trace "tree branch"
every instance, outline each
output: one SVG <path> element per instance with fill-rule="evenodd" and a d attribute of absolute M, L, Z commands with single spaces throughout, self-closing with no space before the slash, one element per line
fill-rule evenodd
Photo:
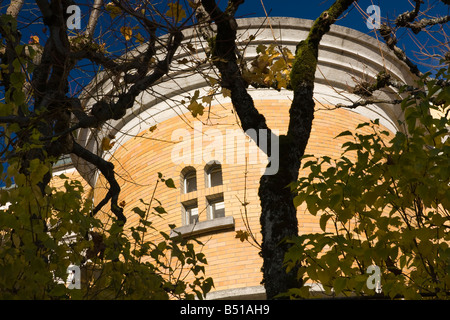
<path fill-rule="evenodd" d="M 399 104 L 403 101 L 399 99 L 390 100 L 370 99 L 361 99 L 349 105 L 341 104 L 342 103 L 336 104 L 335 108 L 345 108 L 354 109 L 358 107 L 374 104 L 380 104 L 378 103 L 389 104 Z"/>
<path fill-rule="evenodd" d="M 434 18 L 430 19 L 424 18 L 418 21 L 412 23 L 408 23 L 404 26 L 408 28 L 409 28 L 416 34 L 420 33 L 423 29 L 429 26 L 431 26 L 439 24 L 444 24 L 450 21 L 450 15 L 447 16 Z"/>
<path fill-rule="evenodd" d="M 392 28 L 385 24 L 382 24 L 380 28 L 380 34 L 383 38 L 386 44 L 394 53 L 398 59 L 406 64 L 412 73 L 419 77 L 423 77 L 423 74 L 413 62 L 408 58 L 406 54 L 403 50 L 396 46 L 397 42 L 397 39 L 394 34 Z"/>
<path fill-rule="evenodd" d="M 320 42 L 323 36 L 329 31 L 331 26 L 348 8 L 355 0 L 337 0 L 328 10 L 323 12 L 315 21 L 312 26 L 306 40 L 302 41 L 297 45 L 296 54 L 290 76 L 291 82 L 291 86 L 294 91 L 294 96 L 290 111 L 289 125 L 287 135 L 288 142 L 291 144 L 296 157 L 301 157 L 308 141 L 313 118 L 314 109 L 313 92 L 318 56 Z M 297 168 L 297 174 L 293 173 L 295 177 L 299 174 Z"/>
<path fill-rule="evenodd" d="M 413 21 L 418 15 L 420 11 L 420 7 L 423 2 L 422 0 L 415 0 L 415 6 L 414 10 L 405 12 L 397 17 L 395 22 L 398 27 L 402 27 L 406 26 Z"/>
<path fill-rule="evenodd" d="M 11 0 L 11 2 L 8 8 L 7 9 L 6 14 L 8 14 L 14 17 L 16 19 L 24 3 L 24 0 Z"/>
<path fill-rule="evenodd" d="M 257 130 L 258 134 L 260 129 L 268 130 L 268 136 L 271 137 L 271 132 L 266 123 L 266 119 L 256 108 L 253 100 L 247 91 L 247 83 L 243 78 L 237 62 L 236 51 L 236 36 L 237 24 L 235 20 L 234 15 L 239 5 L 245 2 L 241 0 L 229 1 L 227 8 L 223 13 L 214 0 L 201 0 L 202 5 L 212 21 L 216 23 L 217 27 L 217 31 L 216 36 L 206 39 L 210 45 L 211 53 L 211 58 L 214 64 L 218 69 L 221 75 L 221 85 L 231 91 L 231 98 L 233 106 L 241 122 L 244 131 L 251 129 Z M 259 147 L 258 137 L 256 142 Z"/>
<path fill-rule="evenodd" d="M 415 0 L 416 4 L 414 10 L 406 12 L 400 15 L 396 18 L 395 23 L 397 27 L 404 27 L 409 28 L 416 34 L 420 33 L 425 27 L 439 24 L 444 24 L 450 21 L 450 16 L 438 17 L 430 19 L 424 18 L 418 21 L 413 22 L 417 17 L 420 11 L 420 7 L 424 0 Z"/>
<path fill-rule="evenodd" d="M 9 116 L 4 116 L 0 117 L 0 123 L 16 123 L 22 126 L 27 125 L 29 122 L 29 117 L 11 115 Z"/>
<path fill-rule="evenodd" d="M 120 192 L 120 187 L 115 178 L 114 168 L 113 164 L 105 160 L 101 157 L 96 155 L 88 150 L 84 148 L 74 141 L 73 143 L 72 153 L 90 163 L 100 170 L 100 171 L 107 180 L 110 185 L 107 193 L 103 200 L 94 208 L 92 214 L 94 215 L 101 210 L 104 205 L 111 199 L 111 210 L 122 224 L 126 224 L 126 218 L 123 213 L 123 209 L 118 205 L 118 199 Z"/>
<path fill-rule="evenodd" d="M 95 0 L 92 9 L 86 29 L 85 33 L 87 37 L 93 37 L 95 29 L 97 24 L 101 6 L 103 5 L 103 0 Z"/>

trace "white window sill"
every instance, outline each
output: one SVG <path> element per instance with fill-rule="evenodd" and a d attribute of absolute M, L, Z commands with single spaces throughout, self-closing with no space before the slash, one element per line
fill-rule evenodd
<path fill-rule="evenodd" d="M 180 234 L 184 237 L 196 236 L 201 234 L 213 232 L 217 232 L 225 230 L 234 228 L 235 223 L 233 216 L 227 216 L 225 217 L 217 218 L 205 221 L 198 222 L 194 224 L 187 225 L 173 229 L 171 230 L 170 237 L 173 238 Z"/>

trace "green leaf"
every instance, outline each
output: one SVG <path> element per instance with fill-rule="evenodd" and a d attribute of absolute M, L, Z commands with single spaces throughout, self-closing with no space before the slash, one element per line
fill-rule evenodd
<path fill-rule="evenodd" d="M 332 216 L 328 214 L 325 213 L 321 215 L 319 223 L 320 225 L 320 227 L 325 233 L 326 229 L 326 225 L 328 221 Z"/>
<path fill-rule="evenodd" d="M 174 183 L 173 179 L 170 178 L 166 180 L 165 181 L 166 186 L 170 188 L 174 188 L 174 189 L 176 188 Z"/>
<path fill-rule="evenodd" d="M 318 208 L 316 203 L 318 199 L 318 197 L 314 195 L 308 195 L 305 200 L 307 204 L 308 210 L 312 215 L 316 215 L 318 211 Z"/>
<path fill-rule="evenodd" d="M 304 200 L 304 195 L 302 194 L 295 196 L 293 200 L 294 205 L 296 208 L 302 204 Z"/>
<path fill-rule="evenodd" d="M 65 286 L 61 284 L 57 284 L 50 292 L 50 296 L 60 297 L 64 295 L 65 294 L 67 290 Z"/>
<path fill-rule="evenodd" d="M 335 139 L 340 137 L 347 136 L 353 136 L 353 133 L 347 130 L 348 131 L 344 131 L 339 134 L 335 137 Z"/>
<path fill-rule="evenodd" d="M 160 214 L 167 213 L 165 209 L 163 207 L 159 206 L 153 208 L 156 212 Z"/>
<path fill-rule="evenodd" d="M 17 105 L 21 105 L 21 104 L 25 103 L 26 96 L 25 95 L 22 90 L 15 90 L 13 94 L 13 99 L 15 104 Z"/>
<path fill-rule="evenodd" d="M 370 126 L 370 123 L 366 122 L 362 123 L 359 123 L 361 124 L 357 125 L 356 129 L 359 129 L 365 127 Z"/>
<path fill-rule="evenodd" d="M 139 215 L 142 219 L 143 218 L 145 217 L 145 213 L 147 213 L 138 207 L 134 207 L 133 209 L 132 207 L 132 211 Z"/>
<path fill-rule="evenodd" d="M 339 295 L 345 288 L 347 284 L 347 279 L 344 277 L 338 277 L 334 280 L 333 285 L 333 287 L 336 295 Z"/>
<path fill-rule="evenodd" d="M 12 86 L 19 90 L 21 90 L 25 81 L 25 76 L 23 73 L 17 72 L 13 72 L 10 78 L 10 82 Z"/>

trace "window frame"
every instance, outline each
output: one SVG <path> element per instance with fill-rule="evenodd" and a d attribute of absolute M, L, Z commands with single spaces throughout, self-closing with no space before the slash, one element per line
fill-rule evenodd
<path fill-rule="evenodd" d="M 198 205 L 196 200 L 195 203 L 185 204 L 183 204 L 183 208 L 185 223 L 185 225 L 191 225 L 196 224 L 199 222 L 199 218 Z M 192 212 L 194 209 L 196 212 L 197 213 L 193 215 Z M 197 216 L 196 217 L 196 218 L 193 217 Z"/>
<path fill-rule="evenodd" d="M 222 167 L 220 163 L 214 162 L 212 164 L 208 165 L 207 166 L 205 170 L 206 178 L 206 187 L 209 188 L 215 187 L 218 186 L 223 185 L 223 176 Z M 211 177 L 213 173 L 220 173 L 220 184 L 212 185 L 212 181 Z"/>
<path fill-rule="evenodd" d="M 225 217 L 225 203 L 223 193 L 212 196 L 206 197 L 207 205 L 208 219 L 212 220 L 215 219 Z M 223 210 L 223 215 L 219 216 L 216 216 L 217 210 Z M 217 204 L 221 204 L 223 208 L 216 209 L 215 206 Z"/>
<path fill-rule="evenodd" d="M 185 194 L 197 191 L 198 189 L 197 177 L 197 173 L 195 169 L 191 169 L 182 175 L 183 187 L 183 193 Z M 188 191 L 188 183 L 187 183 L 189 179 L 193 179 L 191 178 L 195 179 L 195 189 L 190 191 Z"/>

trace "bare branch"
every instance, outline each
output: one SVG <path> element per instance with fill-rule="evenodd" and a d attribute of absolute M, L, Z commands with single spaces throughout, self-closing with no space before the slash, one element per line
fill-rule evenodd
<path fill-rule="evenodd" d="M 124 224 L 126 223 L 126 218 L 123 213 L 123 209 L 118 205 L 118 199 L 120 192 L 120 186 L 116 180 L 114 170 L 114 165 L 79 145 L 79 144 L 73 141 L 72 153 L 81 158 L 92 164 L 99 169 L 110 185 L 107 193 L 105 197 L 93 210 L 92 214 L 94 215 L 101 210 L 106 203 L 111 200 L 111 210 L 115 215 L 120 222 Z"/>
<path fill-rule="evenodd" d="M 404 26 L 407 27 L 411 29 L 415 34 L 417 34 L 427 27 L 439 24 L 444 24 L 450 21 L 450 17 L 449 15 L 447 16 L 434 18 L 430 19 L 426 19 L 426 18 L 420 20 L 413 23 L 409 23 Z"/>
<path fill-rule="evenodd" d="M 206 39 L 210 44 L 213 63 L 218 69 L 221 75 L 221 85 L 231 91 L 231 100 L 244 130 L 253 129 L 257 130 L 262 129 L 270 130 L 267 126 L 265 117 L 257 110 L 251 97 L 247 91 L 247 83 L 243 78 L 237 62 L 236 51 L 236 35 L 237 25 L 233 15 L 237 7 L 244 1 L 229 1 L 228 10 L 222 12 L 214 0 L 202 0 L 201 3 L 211 20 L 215 22 L 217 26 L 217 36 Z"/>
<path fill-rule="evenodd" d="M 341 108 L 356 109 L 354 108 L 375 104 L 399 104 L 403 101 L 398 99 L 391 100 L 371 99 L 361 99 L 357 101 L 350 105 L 340 104 L 342 103 L 336 104 L 335 108 L 331 108 L 330 110 Z"/>
<path fill-rule="evenodd" d="M 16 123 L 20 125 L 25 125 L 29 123 L 29 118 L 20 116 L 10 115 L 12 116 L 4 116 L 0 117 L 0 123 Z"/>
<path fill-rule="evenodd" d="M 400 27 L 402 27 L 406 26 L 413 21 L 418 15 L 420 11 L 420 7 L 423 2 L 422 0 L 415 0 L 415 6 L 414 10 L 410 11 L 404 13 L 399 15 L 396 19 L 396 25 Z"/>
<path fill-rule="evenodd" d="M 87 37 L 93 37 L 95 29 L 97 24 L 101 6 L 103 5 L 103 0 L 95 0 L 92 9 L 89 19 L 88 24 L 86 28 L 86 32 L 85 33 Z"/>
<path fill-rule="evenodd" d="M 386 44 L 394 53 L 398 59 L 406 64 L 409 68 L 411 72 L 419 77 L 423 77 L 423 74 L 418 68 L 407 56 L 405 52 L 396 45 L 398 41 L 391 27 L 383 23 L 380 28 L 380 34 L 383 38 Z"/>
<path fill-rule="evenodd" d="M 7 9 L 6 14 L 8 14 L 14 17 L 16 19 L 24 3 L 24 0 L 11 0 L 11 2 L 8 8 Z"/>

